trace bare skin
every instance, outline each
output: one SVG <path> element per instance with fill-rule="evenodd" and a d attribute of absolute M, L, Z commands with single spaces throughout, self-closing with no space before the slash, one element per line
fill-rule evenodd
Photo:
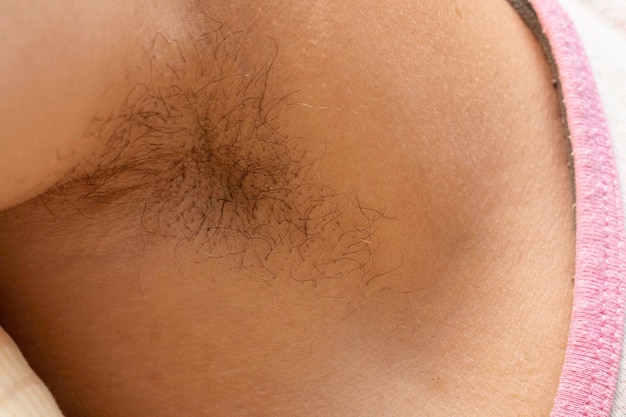
<path fill-rule="evenodd" d="M 0 102 L 1 169 L 0 264 L 0 324 L 11 334 L 68 416 L 186 415 L 280 416 L 548 416 L 558 384 L 569 324 L 574 256 L 574 216 L 565 140 L 552 76 L 537 42 L 506 1 L 389 1 L 350 3 L 320 1 L 295 4 L 286 1 L 173 4 L 137 1 L 116 5 L 71 6 L 34 26 L 13 18 L 15 41 L 0 52 L 0 86 L 12 99 Z M 34 20 L 17 6 L 0 14 Z"/>

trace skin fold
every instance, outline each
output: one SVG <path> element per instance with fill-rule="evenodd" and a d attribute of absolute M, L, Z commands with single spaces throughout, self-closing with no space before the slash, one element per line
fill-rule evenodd
<path fill-rule="evenodd" d="M 548 416 L 558 384 L 569 324 L 574 263 L 574 213 L 566 141 L 553 79 L 540 46 L 506 1 L 385 1 L 147 2 L 136 0 L 123 2 L 6 3 L 0 6 L 0 20 L 10 39 L 0 47 L 0 282 L 0 325 L 12 336 L 67 416 L 382 416 Z"/>

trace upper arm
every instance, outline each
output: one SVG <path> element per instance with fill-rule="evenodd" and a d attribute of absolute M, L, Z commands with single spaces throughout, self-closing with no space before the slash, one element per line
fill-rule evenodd
<path fill-rule="evenodd" d="M 103 97 L 121 97 L 127 93 L 128 86 L 124 85 L 124 77 L 129 68 L 136 65 L 146 42 L 143 32 L 149 33 L 159 17 L 168 13 L 156 13 L 156 2 L 143 3 L 139 0 L 123 3 L 124 7 L 116 2 L 76 2 L 68 0 L 49 2 L 37 0 L 29 2 L 7 1 L 0 4 L 0 26 L 3 30 L 3 41 L 0 47 L 0 163 L 0 210 L 19 203 L 44 191 L 70 172 L 80 162 L 96 158 L 101 149 L 97 141 L 84 133 L 94 117 L 105 105 Z M 142 14 L 134 13 L 141 7 Z"/>

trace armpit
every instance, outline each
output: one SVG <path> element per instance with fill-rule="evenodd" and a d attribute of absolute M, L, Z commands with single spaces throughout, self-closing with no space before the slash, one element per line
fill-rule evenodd
<path fill-rule="evenodd" d="M 221 258 L 239 268 L 259 267 L 273 278 L 283 276 L 315 284 L 324 279 L 337 279 L 351 274 L 367 278 L 378 243 L 375 230 L 386 217 L 383 209 L 364 207 L 352 191 L 338 189 L 325 181 L 317 166 L 325 153 L 325 141 L 302 132 L 300 136 L 288 135 L 280 125 L 298 100 L 297 81 L 292 90 L 285 86 L 277 68 L 282 60 L 280 46 L 272 39 L 264 38 L 251 55 L 251 34 L 245 31 L 232 32 L 212 20 L 213 29 L 191 39 L 170 39 L 158 32 L 145 52 L 145 66 L 132 69 L 128 75 L 132 87 L 123 101 L 116 104 L 113 114 L 99 114 L 86 133 L 102 143 L 107 151 L 98 162 L 79 165 L 60 185 L 47 192 L 40 200 L 50 207 L 69 201 L 99 213 L 141 206 L 141 211 L 133 214 L 142 233 L 178 240 L 206 260 Z"/>

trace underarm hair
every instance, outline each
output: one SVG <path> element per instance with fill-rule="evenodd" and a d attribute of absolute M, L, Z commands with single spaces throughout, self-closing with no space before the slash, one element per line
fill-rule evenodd
<path fill-rule="evenodd" d="M 251 45 L 249 31 L 228 33 L 221 25 L 215 23 L 215 28 L 190 40 L 179 41 L 158 33 L 145 53 L 145 67 L 131 70 L 127 79 L 138 80 L 114 114 L 100 115 L 91 124 L 88 134 L 102 142 L 107 150 L 95 166 L 79 166 L 72 175 L 72 180 L 49 191 L 42 199 L 67 198 L 68 190 L 80 190 L 80 200 L 106 204 L 130 197 L 144 202 L 140 222 L 143 231 L 173 238 L 193 244 L 206 258 L 228 258 L 241 268 L 261 266 L 273 277 L 284 273 L 295 279 L 315 283 L 325 279 L 338 279 L 350 273 L 367 276 L 377 247 L 376 229 L 385 217 L 383 211 L 364 207 L 356 195 L 336 190 L 323 183 L 316 166 L 324 154 L 324 142 L 308 137 L 291 137 L 281 130 L 281 119 L 297 102 L 297 91 L 284 92 L 274 78 L 279 52 L 277 43 L 267 38 L 258 40 L 262 45 Z"/>

